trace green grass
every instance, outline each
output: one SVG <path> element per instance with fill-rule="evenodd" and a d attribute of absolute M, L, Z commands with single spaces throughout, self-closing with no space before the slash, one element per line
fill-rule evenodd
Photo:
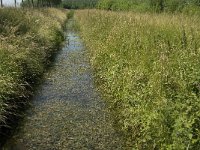
<path fill-rule="evenodd" d="M 13 110 L 18 107 L 21 100 L 29 96 L 30 96 L 32 87 L 44 71 L 46 66 L 48 63 L 51 56 L 59 47 L 64 38 L 63 35 L 63 25 L 66 19 L 66 11 L 54 9 L 35 10 L 17 9 L 5 8 L 0 10 L 0 123 L 5 122 L 7 114 L 12 114 Z"/>
<path fill-rule="evenodd" d="M 200 25 L 199 16 L 187 16 L 180 14 L 176 15 L 168 14 L 144 14 L 132 13 L 114 12 L 94 10 L 81 10 L 75 12 L 75 17 L 80 26 L 80 31 L 88 49 L 88 54 L 95 73 L 96 81 L 98 87 L 107 100 L 114 115 L 118 127 L 127 136 L 128 142 L 132 144 L 135 149 L 147 150 L 158 149 L 169 149 L 182 150 L 187 149 L 198 150 L 200 146 L 200 86 L 200 42 Z"/>

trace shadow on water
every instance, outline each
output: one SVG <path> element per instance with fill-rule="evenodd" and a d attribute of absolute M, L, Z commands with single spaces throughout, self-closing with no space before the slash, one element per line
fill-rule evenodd
<path fill-rule="evenodd" d="M 74 23 L 72 18 L 68 23 L 68 31 L 66 35 L 66 44 L 56 58 L 54 64 L 51 68 L 45 75 L 43 84 L 38 89 L 33 99 L 31 108 L 26 111 L 26 116 L 11 139 L 10 138 L 3 149 L 10 150 L 69 150 L 67 149 L 76 150 L 118 150 L 125 149 L 122 138 L 114 129 L 112 125 L 112 118 L 103 100 L 99 96 L 98 92 L 95 90 L 91 70 L 84 50 L 84 46 L 80 38 L 74 30 L 72 30 Z"/>

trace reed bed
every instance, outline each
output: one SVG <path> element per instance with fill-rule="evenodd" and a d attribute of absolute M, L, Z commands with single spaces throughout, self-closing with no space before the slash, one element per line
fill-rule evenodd
<path fill-rule="evenodd" d="M 191 149 L 195 150 L 200 148 L 200 76 L 200 21 L 199 16 L 188 16 L 180 14 L 176 15 L 170 14 L 142 14 L 130 12 L 117 12 L 94 10 L 79 10 L 75 12 L 75 17 L 80 27 L 80 32 L 87 46 L 89 58 L 95 73 L 97 86 L 101 92 L 106 98 L 115 118 L 117 127 L 127 136 L 127 141 L 131 144 L 134 149 L 169 149 L 182 150 L 187 149 Z"/>
<path fill-rule="evenodd" d="M 22 98 L 23 100 L 31 95 L 32 88 L 36 81 L 41 76 L 45 69 L 48 63 L 50 58 L 55 51 L 59 49 L 59 45 L 60 45 L 64 38 L 63 33 L 63 26 L 65 22 L 66 18 L 66 11 L 50 8 L 52 9 L 36 10 L 32 9 L 30 10 L 22 9 L 4 8 L 0 10 L 0 121 L 1 125 L 5 125 L 8 115 L 13 114 L 14 110 L 21 106 L 19 103 L 23 103 Z"/>

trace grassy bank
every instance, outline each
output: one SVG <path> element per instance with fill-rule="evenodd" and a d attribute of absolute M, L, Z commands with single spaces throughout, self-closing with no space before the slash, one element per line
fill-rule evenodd
<path fill-rule="evenodd" d="M 158 14 L 145 14 L 112 12 L 93 10 L 81 10 L 75 12 L 75 17 L 80 26 L 82 36 L 89 50 L 89 55 L 91 63 L 94 69 L 98 87 L 102 93 L 108 100 L 111 109 L 116 117 L 116 122 L 121 129 L 128 137 L 134 148 L 139 149 L 174 149 L 178 150 L 191 149 L 199 149 L 200 145 L 200 86 L 200 58 L 200 22 L 198 17 L 190 17 L 182 15 Z"/>
<path fill-rule="evenodd" d="M 55 9 L 35 10 L 17 9 L 5 8 L 0 10 L 0 120 L 1 124 L 5 121 L 8 114 L 12 114 L 12 110 L 18 107 L 21 100 L 25 98 L 31 94 L 32 87 L 37 79 L 41 76 L 44 71 L 47 64 L 51 56 L 59 47 L 64 38 L 63 33 L 63 26 L 65 22 L 66 18 L 66 11 Z"/>

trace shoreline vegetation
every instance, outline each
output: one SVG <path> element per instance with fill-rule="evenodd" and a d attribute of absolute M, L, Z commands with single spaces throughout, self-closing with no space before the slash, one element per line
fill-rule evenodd
<path fill-rule="evenodd" d="M 97 87 L 107 101 L 110 108 L 115 118 L 116 128 L 123 132 L 127 139 L 127 145 L 132 145 L 134 149 L 144 150 L 158 149 L 179 150 L 198 150 L 200 146 L 200 68 L 200 18 L 200 0 L 72 0 L 54 1 L 50 0 L 38 1 L 32 1 L 24 0 L 23 9 L 4 8 L 0 10 L 0 127 L 6 126 L 7 120 L 12 119 L 11 115 L 18 115 L 14 113 L 25 100 L 32 94 L 33 86 L 42 75 L 50 61 L 51 56 L 58 50 L 64 38 L 63 33 L 63 29 L 66 20 L 70 18 L 74 15 L 78 28 L 88 50 L 89 59 L 94 71 L 95 80 Z M 52 6 L 61 7 L 69 9 L 78 9 L 67 14 L 68 10 L 61 10 L 53 8 L 43 8 Z M 31 9 L 26 7 L 37 7 L 36 3 L 40 9 Z"/>
<path fill-rule="evenodd" d="M 177 150 L 191 149 L 195 150 L 200 148 L 200 97 L 199 79 L 200 69 L 199 70 L 200 62 L 200 22 L 197 16 L 189 16 L 181 14 L 160 14 L 124 12 L 119 12 L 96 10 L 76 10 L 75 17 L 79 25 L 81 35 L 89 51 L 88 53 L 95 75 L 97 87 L 106 98 L 115 118 L 117 127 L 124 132 L 128 139 L 129 144 L 132 143 L 134 149 L 179 149 Z"/>
<path fill-rule="evenodd" d="M 65 24 L 67 17 L 67 11 L 59 9 L 52 8 L 40 9 L 25 9 L 4 8 L 0 10 L 0 128 L 7 126 L 7 121 L 13 118 L 10 116 L 15 116 L 14 112 L 24 103 L 27 102 L 23 100 L 28 100 L 28 97 L 32 95 L 33 89 L 32 87 L 36 84 L 39 78 L 41 77 L 50 61 L 51 56 L 58 50 L 62 43 L 64 39 L 64 30 Z"/>

